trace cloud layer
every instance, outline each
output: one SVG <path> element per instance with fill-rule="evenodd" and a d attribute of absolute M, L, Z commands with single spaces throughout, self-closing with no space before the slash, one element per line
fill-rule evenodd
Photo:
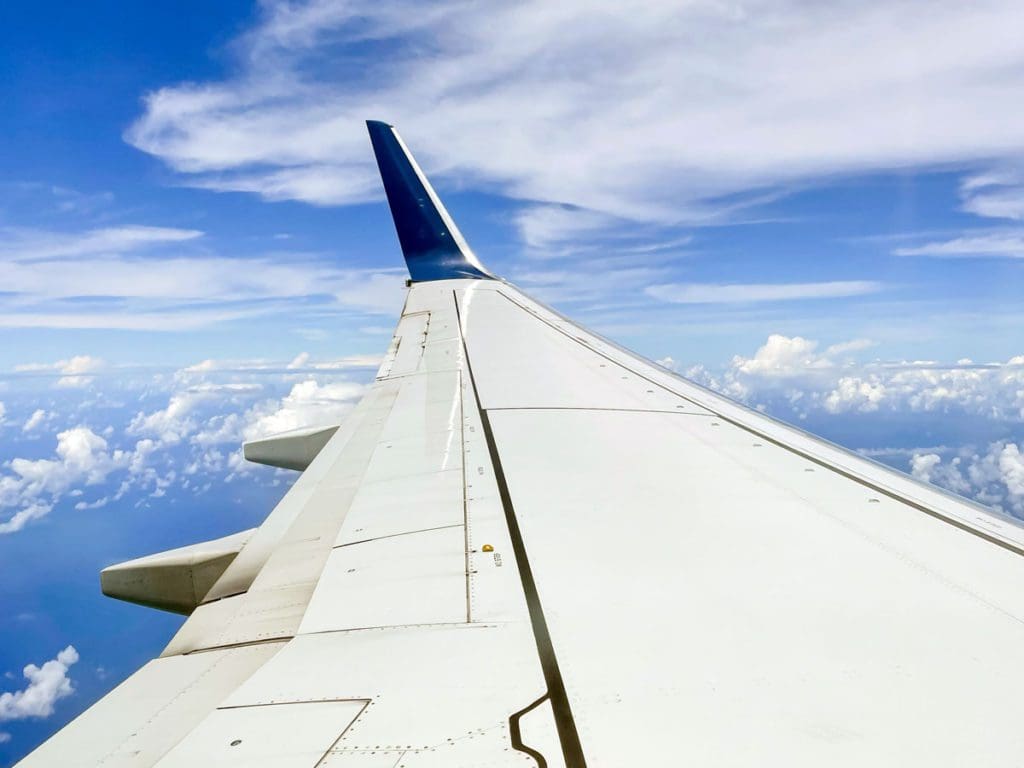
<path fill-rule="evenodd" d="M 736 355 L 725 372 L 715 373 L 696 365 L 685 372 L 690 378 L 739 399 L 755 404 L 783 403 L 801 417 L 815 410 L 834 414 L 885 411 L 892 413 L 960 413 L 991 419 L 1024 422 L 1024 354 L 1004 362 L 980 365 L 966 359 L 951 365 L 924 361 L 885 362 L 860 360 L 860 353 L 873 346 L 869 340 L 860 339 L 836 344 L 821 350 L 818 341 L 774 334 L 750 357 Z"/>
<path fill-rule="evenodd" d="M 402 278 L 398 270 L 345 269 L 323 259 L 321 254 L 276 252 L 259 255 L 230 256 L 200 246 L 202 231 L 148 226 L 127 226 L 118 228 L 65 231 L 0 229 L 0 286 L 0 327 L 101 328 L 168 331 L 198 328 L 215 323 L 286 311 L 291 318 L 299 315 L 307 305 L 335 312 L 345 310 L 368 314 L 396 314 L 401 305 Z M 84 372 L 67 371 L 62 382 L 64 386 L 79 386 L 89 382 Z M 63 361 L 50 368 L 81 367 L 90 361 L 84 357 Z M 23 366 L 24 370 L 46 371 L 48 365 Z"/>
<path fill-rule="evenodd" d="M 109 474 L 118 469 L 133 467 L 135 454 L 121 450 L 109 450 L 107 441 L 86 426 L 77 426 L 58 433 L 54 458 L 44 459 L 13 458 L 4 465 L 8 472 L 0 475 L 0 513 L 13 509 L 9 517 L 0 524 L 0 534 L 14 533 L 20 530 L 31 521 L 45 516 L 67 492 L 79 486 L 96 486 L 105 482 Z M 34 413 L 25 424 L 29 424 L 37 418 Z"/>
<path fill-rule="evenodd" d="M 317 360 L 304 353 L 289 362 L 207 360 L 169 375 L 161 373 L 116 379 L 122 395 L 132 393 L 149 406 L 133 413 L 120 404 L 114 408 L 114 424 L 101 429 L 80 423 L 52 434 L 52 424 L 79 418 L 75 411 L 86 412 L 94 418 L 105 412 L 96 405 L 109 401 L 102 390 L 107 379 L 99 378 L 89 391 L 63 386 L 60 402 L 48 409 L 34 408 L 19 416 L 18 436 L 37 441 L 51 435 L 56 444 L 51 455 L 38 458 L 13 457 L 0 467 L 0 534 L 13 534 L 51 513 L 65 499 L 77 510 L 96 509 L 117 501 L 137 506 L 149 498 L 163 497 L 172 487 L 191 493 L 200 493 L 213 481 L 227 482 L 253 471 L 241 458 L 242 441 L 306 426 L 340 423 L 366 390 L 362 382 L 379 363 L 378 357 L 362 356 Z M 38 371 L 75 377 L 90 366 L 64 362 L 19 366 L 25 371 Z M 70 404 L 77 398 L 83 401 L 77 409 Z"/>
<path fill-rule="evenodd" d="M 193 185 L 324 204 L 349 203 L 379 195 L 361 122 L 368 117 L 388 119 L 402 127 L 429 169 L 526 200 L 549 201 L 637 221 L 681 222 L 703 219 L 726 202 L 721 197 L 833 173 L 1009 157 L 1020 150 L 1024 116 L 1015 106 L 1024 81 L 1024 54 L 1017 31 L 1024 23 L 1024 8 L 1015 3 L 847 2 L 810 6 L 801 2 L 725 4 L 712 2 L 619 4 L 582 2 L 517 4 L 448 2 L 433 4 L 310 1 L 263 3 L 258 22 L 232 44 L 236 66 L 222 81 L 174 85 L 148 94 L 143 113 L 126 134 L 129 143 L 160 158 Z"/>
<path fill-rule="evenodd" d="M 936 484 L 954 492 L 969 496 L 1000 510 L 1024 518 L 1024 446 L 1006 440 L 990 444 L 984 452 L 964 451 L 945 460 L 938 453 L 921 453 L 913 455 L 910 462 L 910 473 L 918 479 Z"/>

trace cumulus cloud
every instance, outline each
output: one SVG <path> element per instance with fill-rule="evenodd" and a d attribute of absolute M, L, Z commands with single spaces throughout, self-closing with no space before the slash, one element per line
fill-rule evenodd
<path fill-rule="evenodd" d="M 184 448 L 187 458 L 182 463 L 184 478 L 227 471 L 228 481 L 247 467 L 241 460 L 240 446 L 244 441 L 303 427 L 339 423 L 365 393 L 365 384 L 336 378 L 341 372 L 377 367 L 380 357 L 357 355 L 325 360 L 314 360 L 306 353 L 301 353 L 289 363 L 260 360 L 205 360 L 177 371 L 164 408 L 137 413 L 126 428 L 129 434 L 147 438 L 137 444 L 134 455 L 139 456 L 148 440 L 152 451 L 173 446 Z M 281 395 L 268 395 L 277 390 Z M 288 386 L 281 392 L 281 383 Z"/>
<path fill-rule="evenodd" d="M 800 337 L 788 337 L 778 334 L 771 334 L 763 346 L 756 351 L 753 357 L 749 358 L 738 356 L 733 357 L 733 367 L 738 373 L 758 375 L 769 377 L 787 377 L 802 374 L 809 370 L 832 366 L 832 362 L 827 357 L 816 354 L 818 342 Z"/>
<path fill-rule="evenodd" d="M 376 115 L 400 124 L 430 170 L 462 178 L 531 202 L 556 203 L 639 221 L 680 221 L 694 208 L 729 195 L 832 173 L 1006 157 L 1019 151 L 1024 117 L 1015 107 L 1024 77 L 1024 56 L 1016 32 L 1024 21 L 1024 9 L 1010 2 L 965 5 L 906 0 L 888 3 L 665 4 L 525 3 L 432 4 L 271 0 L 262 4 L 259 20 L 234 43 L 238 66 L 227 80 L 177 84 L 147 94 L 144 112 L 125 134 L 129 143 L 161 159 L 195 186 L 326 204 L 347 203 L 379 195 L 361 120 Z M 544 239 L 552 224 L 538 219 L 526 236 Z M 389 56 L 382 59 L 361 42 L 387 44 Z"/>
<path fill-rule="evenodd" d="M 838 343 L 821 350 L 816 340 L 773 334 L 751 357 L 735 356 L 726 370 L 717 375 L 700 366 L 691 367 L 685 374 L 700 383 L 747 402 L 765 403 L 779 398 L 803 416 L 814 409 L 837 413 L 886 411 L 906 413 L 963 413 L 992 419 L 1024 421 L 1024 356 L 1012 358 L 1004 363 L 977 365 L 968 360 L 946 365 L 928 362 L 899 362 L 861 361 L 857 355 L 872 346 L 872 341 L 861 339 Z"/>
<path fill-rule="evenodd" d="M 358 401 L 366 390 L 364 385 L 348 381 L 321 383 L 313 379 L 307 379 L 293 385 L 290 391 L 281 399 L 269 399 L 258 402 L 242 413 L 229 414 L 211 419 L 203 430 L 196 433 L 192 439 L 195 444 L 206 446 L 227 443 L 239 444 L 244 441 L 304 427 L 339 423 Z"/>
<path fill-rule="evenodd" d="M 177 443 L 196 429 L 196 422 L 193 416 L 195 409 L 205 400 L 211 399 L 215 394 L 215 390 L 198 388 L 175 393 L 171 396 L 166 407 L 149 413 L 139 412 L 132 420 L 127 429 L 128 434 L 157 436 L 165 443 Z"/>
<path fill-rule="evenodd" d="M 140 408 L 112 410 L 113 423 L 102 430 L 82 424 L 57 431 L 52 456 L 17 456 L 0 465 L 0 534 L 12 534 L 50 514 L 64 500 L 80 511 L 100 509 L 133 494 L 128 503 L 137 505 L 169 493 L 174 485 L 198 494 L 213 477 L 229 481 L 242 471 L 241 444 L 245 440 L 306 426 L 339 423 L 362 396 L 366 385 L 348 380 L 348 376 L 367 378 L 380 361 L 380 355 L 351 355 L 333 358 L 316 358 L 304 352 L 289 361 L 259 360 L 205 360 L 169 375 L 162 372 L 138 382 Z M 75 377 L 95 369 L 91 358 L 80 358 L 21 367 L 23 371 Z M 25 419 L 18 434 L 27 440 L 42 432 L 42 426 L 66 417 L 58 401 L 52 407 L 35 409 Z"/>
<path fill-rule="evenodd" d="M 195 432 L 198 427 L 195 413 L 204 404 L 254 392 L 259 391 L 260 385 L 253 383 L 234 382 L 217 384 L 208 382 L 204 382 L 188 386 L 172 393 L 166 407 L 150 412 L 138 412 L 127 427 L 128 434 L 158 437 L 164 444 L 175 444 Z M 201 364 L 183 371 L 189 373 L 205 372 L 214 369 Z"/>
<path fill-rule="evenodd" d="M 13 510 L 8 519 L 0 523 L 0 534 L 17 532 L 32 520 L 43 517 L 51 511 L 54 503 L 76 485 L 98 485 L 104 482 L 110 473 L 131 464 L 131 453 L 120 450 L 109 450 L 106 440 L 86 426 L 79 426 L 58 433 L 54 459 L 13 458 L 4 465 L 8 471 L 0 476 L 0 511 Z"/>
<path fill-rule="evenodd" d="M 33 718 L 45 718 L 52 715 L 57 701 L 71 695 L 74 691 L 73 681 L 68 676 L 69 668 L 79 660 L 79 654 L 73 646 L 69 645 L 57 654 L 56 658 L 45 662 L 40 666 L 29 664 L 23 668 L 23 675 L 28 682 L 24 689 L 0 694 L 0 722 Z"/>
<path fill-rule="evenodd" d="M 246 440 L 308 426 L 337 423 L 354 407 L 365 391 L 365 386 L 352 382 L 338 382 L 321 384 L 314 380 L 307 380 L 294 385 L 291 390 L 280 402 L 258 406 L 246 415 L 247 422 L 243 433 Z"/>
<path fill-rule="evenodd" d="M 1000 441 L 990 444 L 985 452 L 964 451 L 945 460 L 937 453 L 915 454 L 910 461 L 911 474 L 918 479 L 938 485 L 952 491 L 974 498 L 1009 514 L 1024 517 L 1024 446 L 1008 441 Z"/>
<path fill-rule="evenodd" d="M 87 355 L 79 355 L 49 364 L 35 363 L 16 365 L 15 372 L 53 372 L 59 375 L 55 386 L 65 388 L 77 388 L 86 386 L 92 383 L 96 377 L 90 375 L 104 368 L 104 360 Z"/>

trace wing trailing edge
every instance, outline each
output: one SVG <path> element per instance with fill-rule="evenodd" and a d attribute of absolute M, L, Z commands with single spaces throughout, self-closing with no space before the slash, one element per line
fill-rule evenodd
<path fill-rule="evenodd" d="M 412 281 L 419 282 L 448 279 L 494 279 L 493 275 L 484 268 L 470 248 L 394 127 L 381 121 L 367 121 L 367 127 L 398 236 Z"/>

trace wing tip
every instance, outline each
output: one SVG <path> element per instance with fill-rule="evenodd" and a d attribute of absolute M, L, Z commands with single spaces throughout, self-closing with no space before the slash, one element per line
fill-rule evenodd
<path fill-rule="evenodd" d="M 402 250 L 413 283 L 446 279 L 494 279 L 493 275 L 481 264 L 464 239 L 424 174 L 392 125 L 384 121 L 367 119 L 366 124 Z"/>

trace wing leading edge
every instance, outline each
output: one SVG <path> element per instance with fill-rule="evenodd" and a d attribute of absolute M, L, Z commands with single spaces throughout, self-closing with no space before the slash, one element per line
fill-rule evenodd
<path fill-rule="evenodd" d="M 386 359 L 365 398 L 342 425 L 291 465 L 306 466 L 295 485 L 240 550 L 159 658 L 151 662 L 27 758 L 24 765 L 185 766 L 519 766 L 692 764 L 765 765 L 1017 765 L 1024 743 L 1015 715 L 1024 658 L 1024 533 L 1016 524 L 702 389 L 580 327 L 483 270 L 392 127 L 370 122 L 369 131 L 413 283 Z M 277 464 L 293 438 L 268 442 Z"/>

